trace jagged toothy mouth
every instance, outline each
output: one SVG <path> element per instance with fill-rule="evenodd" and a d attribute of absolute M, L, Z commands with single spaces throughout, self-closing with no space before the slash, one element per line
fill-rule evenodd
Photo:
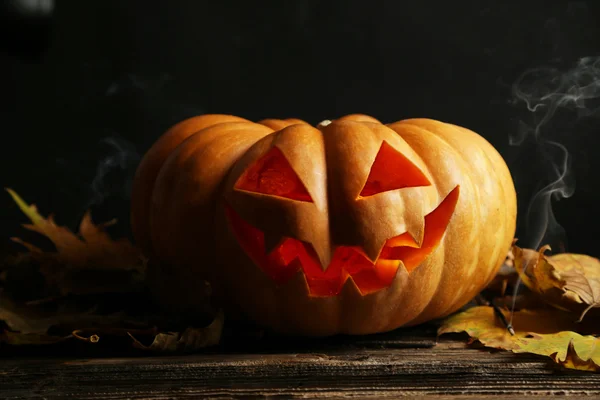
<path fill-rule="evenodd" d="M 435 209 L 425 216 L 425 231 L 420 247 L 408 233 L 388 239 L 382 249 L 376 261 L 371 261 L 360 247 L 348 246 L 337 246 L 330 263 L 324 270 L 311 244 L 289 237 L 283 237 L 273 249 L 267 253 L 265 243 L 264 232 L 248 223 L 230 206 L 226 205 L 226 214 L 231 228 L 241 247 L 257 266 L 278 285 L 283 285 L 301 270 L 305 275 L 310 295 L 317 297 L 326 297 L 338 295 L 347 279 L 352 279 L 363 296 L 391 286 L 399 268 L 402 264 L 408 273 L 415 269 L 435 250 L 442 239 L 458 202 L 459 186 L 456 186 Z"/>

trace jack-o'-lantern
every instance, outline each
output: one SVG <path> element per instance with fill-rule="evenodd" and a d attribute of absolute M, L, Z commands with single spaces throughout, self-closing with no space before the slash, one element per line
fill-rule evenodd
<path fill-rule="evenodd" d="M 385 125 L 365 115 L 351 115 L 314 127 L 300 120 L 264 120 L 256 124 L 236 117 L 208 115 L 185 121 L 168 131 L 148 153 L 139 168 L 134 185 L 132 207 L 134 235 L 146 252 L 168 268 L 155 273 L 155 292 L 163 300 L 181 308 L 192 305 L 200 282 L 208 279 L 223 301 L 253 320 L 278 331 L 305 335 L 358 334 L 380 332 L 445 316 L 461 307 L 481 290 L 497 272 L 513 240 L 516 217 L 516 196 L 509 170 L 500 155 L 485 139 L 468 129 L 428 119 L 412 119 Z"/>

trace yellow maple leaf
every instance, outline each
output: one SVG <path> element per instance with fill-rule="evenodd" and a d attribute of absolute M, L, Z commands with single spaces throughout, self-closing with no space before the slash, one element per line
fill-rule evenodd
<path fill-rule="evenodd" d="M 580 313 L 580 321 L 591 308 L 600 307 L 600 260 L 591 256 L 580 254 L 565 253 L 548 256 L 544 254 L 549 250 L 550 246 L 543 246 L 537 251 L 513 246 L 514 266 L 523 282 L 528 288 L 541 296 L 543 300 L 560 309 Z"/>
<path fill-rule="evenodd" d="M 600 339 L 591 334 L 600 332 L 600 325 L 595 321 L 577 323 L 570 313 L 554 309 L 522 310 L 514 313 L 512 320 L 515 335 L 511 335 L 503 324 L 496 316 L 492 307 L 484 306 L 478 306 L 453 315 L 445 319 L 438 330 L 439 335 L 447 333 L 466 332 L 472 337 L 488 347 L 507 350 L 517 353 L 529 353 L 547 356 L 563 367 L 581 370 L 600 372 Z M 504 312 L 507 319 L 511 318 L 508 312 Z"/>
<path fill-rule="evenodd" d="M 598 361 L 600 358 L 600 350 L 598 347 L 598 339 L 595 337 L 591 337 L 582 337 L 580 341 L 580 353 L 581 351 L 581 347 L 586 346 L 588 355 L 587 357 L 581 357 L 575 349 L 575 340 L 572 339 L 569 343 L 568 348 L 564 357 L 559 356 L 558 352 L 550 355 L 551 358 L 558 364 L 566 368 L 579 370 L 596 372 L 600 371 L 600 365 L 598 365 Z"/>

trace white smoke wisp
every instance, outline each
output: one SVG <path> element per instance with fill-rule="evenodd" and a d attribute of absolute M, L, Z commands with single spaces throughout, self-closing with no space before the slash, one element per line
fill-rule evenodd
<path fill-rule="evenodd" d="M 105 91 L 105 95 L 108 97 L 117 95 L 125 92 L 140 91 L 144 92 L 146 95 L 150 94 L 159 95 L 163 92 L 165 88 L 174 78 L 168 73 L 164 73 L 157 77 L 152 77 L 152 78 L 130 73 L 118 80 L 111 83 Z"/>
<path fill-rule="evenodd" d="M 542 134 L 559 109 L 575 109 L 579 118 L 600 112 L 600 104 L 591 104 L 600 98 L 600 57 L 582 57 L 574 67 L 565 71 L 552 67 L 544 67 L 527 70 L 521 75 L 513 85 L 514 104 L 524 102 L 527 108 L 533 115 L 534 125 L 532 126 L 523 122 L 522 128 L 518 134 L 509 138 L 511 146 L 519 146 L 530 132 L 536 139 L 540 139 Z"/>
<path fill-rule="evenodd" d="M 129 198 L 134 172 L 140 160 L 140 155 L 133 144 L 123 139 L 112 136 L 101 140 L 101 143 L 108 145 L 109 152 L 98 164 L 96 168 L 96 173 L 91 183 L 91 190 L 92 194 L 88 206 L 101 204 L 106 198 L 113 195 L 117 195 L 125 198 Z"/>
<path fill-rule="evenodd" d="M 539 164 L 546 176 L 539 177 L 543 185 L 531 198 L 525 212 L 525 243 L 531 248 L 537 249 L 541 245 L 558 243 L 560 247 L 552 250 L 566 251 L 565 232 L 556 219 L 552 207 L 553 201 L 568 198 L 574 194 L 575 186 L 570 154 L 566 147 L 554 138 L 558 136 L 562 138 L 578 134 L 576 123 L 582 118 L 596 116 L 600 111 L 600 57 L 586 57 L 580 59 L 574 66 L 566 70 L 550 67 L 537 68 L 525 71 L 513 85 L 513 104 L 518 105 L 525 104 L 529 122 L 520 121 L 518 132 L 508 139 L 511 146 L 523 146 L 525 141 L 530 141 L 534 151 L 528 155 L 530 165 Z M 512 324 L 517 295 L 521 282 L 519 278 L 514 288 L 511 315 L 509 326 Z M 531 177 L 534 182 L 538 181 L 538 177 Z"/>
<path fill-rule="evenodd" d="M 554 179 L 535 194 L 529 203 L 526 213 L 526 225 L 529 235 L 529 241 L 533 243 L 531 247 L 536 248 L 550 240 L 549 236 L 558 237 L 563 251 L 565 247 L 564 238 L 565 234 L 564 230 L 557 221 L 552 208 L 552 200 L 558 200 L 571 197 L 575 189 L 574 179 L 570 167 L 570 157 L 566 148 L 558 142 L 548 141 L 544 144 L 548 146 L 553 146 L 560 154 L 561 159 L 552 164 L 552 175 Z"/>
<path fill-rule="evenodd" d="M 532 140 L 538 157 L 533 162 L 540 163 L 548 175 L 539 177 L 543 185 L 532 197 L 525 213 L 525 222 L 526 241 L 532 249 L 556 240 L 564 246 L 565 232 L 554 216 L 551 202 L 571 197 L 574 193 L 575 183 L 571 165 L 571 157 L 566 147 L 556 140 L 548 137 L 577 135 L 575 122 L 582 118 L 597 115 L 600 111 L 600 106 L 597 102 L 600 98 L 600 57 L 586 57 L 580 59 L 573 67 L 563 70 L 553 67 L 544 67 L 527 70 L 517 80 L 513 86 L 514 105 L 524 104 L 528 110 L 527 121 L 521 121 L 517 133 L 508 139 L 511 146 L 521 146 L 527 140 Z M 567 126 L 563 123 L 566 118 L 570 121 Z"/>

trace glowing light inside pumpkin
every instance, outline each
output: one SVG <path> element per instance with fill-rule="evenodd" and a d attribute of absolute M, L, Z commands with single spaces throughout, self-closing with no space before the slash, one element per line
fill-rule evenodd
<path fill-rule="evenodd" d="M 339 294 L 346 280 L 351 276 L 363 296 L 390 286 L 394 279 L 401 261 L 409 273 L 426 259 L 435 249 L 441 240 L 458 201 L 459 187 L 457 186 L 446 197 L 435 210 L 425 216 L 425 232 L 421 247 L 417 245 L 408 232 L 387 240 L 377 260 L 373 262 L 367 258 L 361 248 L 350 246 L 338 246 L 335 250 L 330 264 L 323 270 L 311 245 L 293 238 L 283 238 L 279 245 L 267 254 L 265 250 L 264 233 L 244 220 L 230 206 L 226 206 L 226 211 L 232 230 L 240 245 L 253 262 L 278 284 L 283 284 L 300 271 L 304 271 L 311 296 L 331 296 Z"/>
<path fill-rule="evenodd" d="M 283 154 L 277 147 L 273 147 L 266 155 L 261 158 L 245 171 L 239 179 L 235 186 L 236 189 L 259 193 L 267 194 L 301 201 L 312 202 L 312 198 Z"/>
<path fill-rule="evenodd" d="M 432 212 L 425 216 L 425 231 L 423 240 L 420 247 L 408 232 L 387 240 L 377 260 L 371 261 L 359 246 L 339 246 L 335 248 L 330 264 L 326 268 L 322 268 L 311 244 L 293 238 L 285 237 L 270 252 L 266 251 L 264 232 L 248 223 L 230 207 L 226 205 L 226 211 L 233 232 L 243 249 L 253 261 L 259 267 L 278 284 L 283 284 L 300 271 L 304 273 L 312 296 L 332 296 L 338 294 L 350 276 L 363 295 L 391 286 L 401 262 L 409 273 L 424 261 L 427 256 L 436 248 L 443 236 L 457 203 L 459 191 L 458 185 Z M 294 200 L 313 202 L 307 190 L 279 148 L 275 147 L 246 170 L 236 183 L 235 189 L 282 197 Z M 431 184 L 423 172 L 407 158 L 384 141 L 373 163 L 366 183 L 360 194 L 361 198 L 371 196 L 381 192 Z"/>
<path fill-rule="evenodd" d="M 367 181 L 360 194 L 361 197 L 371 196 L 382 192 L 409 187 L 427 186 L 431 185 L 428 179 L 419 168 L 414 165 L 411 161 L 384 141 L 381 146 L 371 168 Z"/>

